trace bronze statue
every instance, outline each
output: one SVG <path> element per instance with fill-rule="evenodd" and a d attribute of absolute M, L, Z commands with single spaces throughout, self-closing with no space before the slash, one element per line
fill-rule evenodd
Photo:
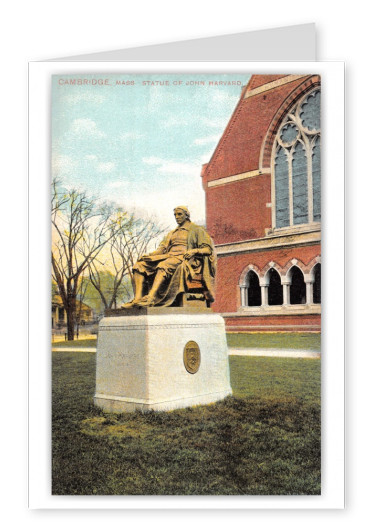
<path fill-rule="evenodd" d="M 154 252 L 141 256 L 133 268 L 134 280 L 134 300 L 126 304 L 122 308 L 138 306 L 180 306 L 184 304 L 183 299 L 184 294 L 186 300 L 195 300 L 204 302 L 207 307 L 214 301 L 214 279 L 216 267 L 216 260 L 213 242 L 204 228 L 195 224 L 190 221 L 190 214 L 187 207 L 179 206 L 174 209 L 174 215 L 178 225 L 175 229 L 169 232 Z"/>

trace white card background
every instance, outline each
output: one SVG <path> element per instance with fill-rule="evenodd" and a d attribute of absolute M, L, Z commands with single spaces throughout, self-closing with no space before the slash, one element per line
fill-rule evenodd
<path fill-rule="evenodd" d="M 316 41 L 315 24 L 309 23 L 270 29 L 181 41 L 156 45 L 125 49 L 53 59 L 49 61 L 170 61 L 272 61 L 316 61 Z"/>
<path fill-rule="evenodd" d="M 372 228 L 374 224 L 374 209 L 369 205 L 376 193 L 372 158 L 374 139 L 371 91 L 376 75 L 374 67 L 374 19 L 369 1 L 360 0 L 349 9 L 341 3 L 324 0 L 291 6 L 277 0 L 265 2 L 248 2 L 237 0 L 222 4 L 214 0 L 195 0 L 183 5 L 171 0 L 136 2 L 85 0 L 67 0 L 62 4 L 40 0 L 29 2 L 15 0 L 2 5 L 2 78 L 0 89 L 3 104 L 1 135 L 3 188 L 2 229 L 2 250 L 14 259 L 1 261 L 3 278 L 10 279 L 2 285 L 2 386 L 3 394 L 1 451 L 2 461 L 2 481 L 0 487 L 4 525 L 15 528 L 64 530 L 87 526 L 92 530 L 129 525 L 139 528 L 141 524 L 163 529 L 215 527 L 220 530 L 235 526 L 287 530 L 303 528 L 311 531 L 339 526 L 344 530 L 367 527 L 374 518 L 374 447 L 373 396 L 375 368 L 374 341 L 374 287 L 364 273 L 373 263 Z M 315 21 L 317 33 L 317 57 L 322 60 L 346 60 L 346 164 L 347 168 L 346 193 L 346 337 L 347 345 L 346 368 L 346 469 L 346 511 L 107 511 L 31 511 L 27 510 L 28 409 L 27 326 L 28 254 L 27 65 L 29 61 L 160 43 L 303 23 Z M 32 311 L 40 311 L 36 300 Z M 342 254 L 337 263 L 344 263 Z"/>

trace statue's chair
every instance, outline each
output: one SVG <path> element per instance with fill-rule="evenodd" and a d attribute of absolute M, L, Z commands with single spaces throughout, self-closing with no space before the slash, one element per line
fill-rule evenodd
<path fill-rule="evenodd" d="M 186 288 L 186 292 L 182 294 L 179 294 L 176 300 L 178 306 L 210 307 L 211 302 L 210 296 L 205 287 L 203 281 L 203 277 L 201 273 L 192 278 L 190 278 L 185 280 Z"/>
<path fill-rule="evenodd" d="M 188 307 L 209 308 L 213 301 L 205 286 L 202 273 L 202 264 L 193 272 L 191 268 L 191 275 L 185 276 L 184 281 L 185 289 L 184 293 L 179 293 L 174 301 L 171 305 L 171 307 Z M 149 293 L 154 280 L 154 275 L 146 279 L 146 293 L 143 294 Z"/>

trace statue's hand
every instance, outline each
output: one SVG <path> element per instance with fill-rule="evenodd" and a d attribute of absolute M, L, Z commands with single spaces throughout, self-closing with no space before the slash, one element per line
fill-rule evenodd
<path fill-rule="evenodd" d="M 192 258 L 196 254 L 196 250 L 192 249 L 194 250 L 191 250 L 187 251 L 184 255 L 184 259 L 188 260 Z"/>

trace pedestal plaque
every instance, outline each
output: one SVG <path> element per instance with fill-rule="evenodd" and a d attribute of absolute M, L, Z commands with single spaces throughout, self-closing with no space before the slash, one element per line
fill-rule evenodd
<path fill-rule="evenodd" d="M 137 308 L 115 311 L 100 321 L 99 328 L 97 355 L 95 404 L 107 412 L 121 413 L 138 410 L 170 410 L 215 402 L 231 394 L 228 358 L 224 319 L 210 310 L 199 310 L 192 308 L 157 308 Z"/>

